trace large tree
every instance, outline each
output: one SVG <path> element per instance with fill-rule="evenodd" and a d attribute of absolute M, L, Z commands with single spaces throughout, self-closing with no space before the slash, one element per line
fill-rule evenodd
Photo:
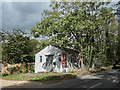
<path fill-rule="evenodd" d="M 116 54 L 117 60 L 120 60 L 120 2 L 119 0 L 117 4 L 115 4 L 115 8 L 116 6 L 117 8 L 115 13 L 118 19 L 118 31 L 117 41 L 116 45 L 117 43 L 116 48 Z"/>
<path fill-rule="evenodd" d="M 58 45 L 63 48 L 66 47 L 68 47 L 76 50 L 79 51 L 79 55 L 82 69 L 84 69 L 84 64 L 83 62 L 85 58 L 89 65 L 90 66 L 92 62 L 96 60 L 97 57 L 104 56 L 104 53 L 106 53 L 106 49 L 104 49 L 108 46 L 109 48 L 109 37 L 107 35 L 108 33 L 112 33 L 114 36 L 115 28 L 117 27 L 113 26 L 115 27 L 111 30 L 110 29 L 114 24 L 115 26 L 115 18 L 113 12 L 112 14 L 113 9 L 111 8 L 104 7 L 102 6 L 110 3 L 108 2 L 81 2 L 83 3 L 77 2 L 52 2 L 50 6 L 51 8 L 51 10 L 50 11 L 46 10 L 43 12 L 43 17 L 39 23 L 36 23 L 36 27 L 32 28 L 30 31 L 35 37 L 40 36 L 49 37 L 49 41 L 50 41 Z M 83 60 L 83 56 L 84 54 L 84 58 Z"/>
<path fill-rule="evenodd" d="M 32 47 L 30 38 L 27 36 L 25 36 L 25 33 L 23 31 L 19 30 L 14 30 L 11 32 L 6 31 L 4 32 L 3 30 L 2 35 L 2 41 L 3 39 L 2 44 L 2 55 L 3 53 L 2 58 L 2 60 L 7 60 L 9 64 L 10 62 L 11 64 L 15 63 L 19 63 L 28 62 L 34 61 L 33 56 L 31 53 L 33 52 L 33 48 L 34 48 L 36 47 Z"/>

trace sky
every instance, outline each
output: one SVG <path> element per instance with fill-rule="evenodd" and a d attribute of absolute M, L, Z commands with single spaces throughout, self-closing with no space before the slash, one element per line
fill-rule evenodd
<path fill-rule="evenodd" d="M 14 29 L 19 29 L 26 32 L 29 32 L 29 29 L 33 27 L 35 27 L 36 23 L 41 21 L 39 20 L 42 18 L 42 14 L 43 10 L 49 10 L 50 8 L 49 6 L 50 2 L 2 2 L 2 28 L 3 30 L 12 31 Z"/>
<path fill-rule="evenodd" d="M 50 10 L 50 6 L 49 8 L 50 2 L 13 2 L 9 0 L 8 0 L 9 2 L 6 1 L 2 2 L 2 28 L 3 30 L 12 31 L 14 29 L 19 29 L 28 33 L 29 33 L 29 29 L 35 27 L 36 23 L 41 21 L 39 20 L 42 18 L 42 14 L 43 10 Z"/>

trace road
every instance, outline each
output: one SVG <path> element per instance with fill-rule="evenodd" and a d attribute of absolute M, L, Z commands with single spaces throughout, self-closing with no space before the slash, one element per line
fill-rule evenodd
<path fill-rule="evenodd" d="M 38 86 L 37 88 L 86 88 L 84 89 L 88 90 L 96 88 L 110 88 L 119 89 L 120 87 L 119 80 L 120 80 L 119 76 L 120 78 L 120 70 L 112 69 L 105 71 L 92 75 L 87 75 L 80 78 L 79 78 L 73 80 L 69 80 L 62 82 L 60 82 L 52 84 L 46 85 L 42 87 Z"/>
<path fill-rule="evenodd" d="M 34 81 L 28 81 L 24 82 L 23 80 L 22 85 L 21 83 L 20 85 L 21 81 L 15 81 L 3 80 L 2 85 L 3 86 L 5 87 L 2 87 L 2 90 L 9 90 L 11 87 L 11 90 L 13 90 L 17 88 L 17 90 L 23 90 L 23 88 L 26 88 L 31 89 L 31 88 L 35 89 L 33 88 L 38 89 L 36 88 L 40 89 L 55 88 L 55 89 L 58 88 L 70 88 L 68 89 L 73 88 L 79 88 L 87 90 L 94 89 L 102 88 L 103 90 L 103 88 L 106 89 L 111 89 L 111 88 L 115 90 L 119 90 L 118 89 L 120 90 L 120 70 L 115 69 L 112 69 L 105 71 L 92 75 L 86 75 L 82 77 L 75 79 L 70 80 L 66 80 L 54 83 L 49 83 L 45 84 L 40 82 Z M 10 85 L 5 85 L 8 84 Z"/>

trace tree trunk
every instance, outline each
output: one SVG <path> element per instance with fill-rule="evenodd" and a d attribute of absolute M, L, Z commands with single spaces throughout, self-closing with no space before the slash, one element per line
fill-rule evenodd
<path fill-rule="evenodd" d="M 85 70 L 85 67 L 83 61 L 84 61 L 83 56 L 83 54 L 81 53 L 79 53 L 79 57 L 81 64 L 81 70 Z"/>
<path fill-rule="evenodd" d="M 84 66 L 83 60 L 80 58 L 81 64 L 81 68 L 83 71 L 85 67 Z"/>

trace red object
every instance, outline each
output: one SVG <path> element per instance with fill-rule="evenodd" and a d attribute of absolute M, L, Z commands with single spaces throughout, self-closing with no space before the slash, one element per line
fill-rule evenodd
<path fill-rule="evenodd" d="M 62 53 L 62 67 L 65 68 L 67 67 L 67 64 L 66 53 Z"/>

